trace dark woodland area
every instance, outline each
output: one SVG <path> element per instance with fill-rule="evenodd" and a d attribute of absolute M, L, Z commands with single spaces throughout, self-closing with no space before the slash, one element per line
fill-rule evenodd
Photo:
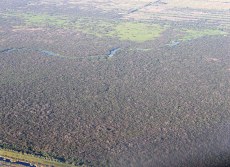
<path fill-rule="evenodd" d="M 199 35 L 194 38 L 192 35 L 182 38 L 185 33 L 178 30 L 197 26 L 192 23 L 182 22 L 176 23 L 162 22 L 161 26 L 170 25 L 171 27 L 163 31 L 160 36 L 154 39 L 140 42 L 132 41 L 136 37 L 123 37 L 101 36 L 99 31 L 93 35 L 90 30 L 75 30 L 66 23 L 56 20 L 49 24 L 41 22 L 41 18 L 28 19 L 22 14 L 8 14 L 12 10 L 17 11 L 26 10 L 41 13 L 47 10 L 51 13 L 61 13 L 61 7 L 53 7 L 41 8 L 33 6 L 23 9 L 30 0 L 18 1 L 14 0 L 15 4 L 7 1 L 0 2 L 0 148 L 32 154 L 41 157 L 46 157 L 70 164 L 92 166 L 192 166 L 227 166 L 230 162 L 229 158 L 230 148 L 230 35 Z M 112 10 L 105 16 L 96 9 L 88 12 L 76 7 L 76 9 L 63 11 L 69 17 L 77 13 L 81 17 L 91 17 L 108 19 L 113 18 L 120 19 Z M 210 24 L 206 26 L 197 20 L 198 29 L 205 29 L 206 33 L 216 26 Z M 113 35 L 123 32 L 125 28 L 120 26 Z M 229 33 L 230 29 L 225 27 L 217 30 Z M 138 23 L 134 25 L 143 28 L 145 23 Z M 182 37 L 174 42 L 178 35 Z M 213 34 L 218 31 L 212 30 Z M 96 13 L 94 17 L 91 13 Z M 119 25 L 127 24 L 123 22 Z"/>

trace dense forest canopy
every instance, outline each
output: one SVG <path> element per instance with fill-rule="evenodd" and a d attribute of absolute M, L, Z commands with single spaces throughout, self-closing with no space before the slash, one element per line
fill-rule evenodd
<path fill-rule="evenodd" d="M 62 166 L 157 166 L 162 167 L 173 166 L 228 166 L 230 150 L 230 35 L 230 0 L 154 0 L 51 0 L 0 0 L 0 166 L 21 165 L 13 162 L 19 160 L 27 162 L 33 165 Z M 8 162 L 3 158 L 10 158 L 12 162 Z"/>

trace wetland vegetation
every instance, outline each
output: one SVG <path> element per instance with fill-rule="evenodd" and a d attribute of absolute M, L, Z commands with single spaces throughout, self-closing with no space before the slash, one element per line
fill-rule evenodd
<path fill-rule="evenodd" d="M 230 149 L 229 144 L 230 112 L 230 51 L 229 47 L 230 37 L 229 4 L 224 0 L 177 1 L 157 0 L 153 2 L 146 0 L 109 0 L 29 0 L 13 1 L 2 0 L 0 4 L 0 166 L 24 165 L 68 167 L 75 166 L 139 166 L 151 167 L 154 163 L 158 167 L 179 166 L 204 167 L 226 165 L 230 164 L 229 157 Z"/>

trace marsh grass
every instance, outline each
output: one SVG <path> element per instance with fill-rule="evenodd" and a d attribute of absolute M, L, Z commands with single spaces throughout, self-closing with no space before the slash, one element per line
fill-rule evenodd
<path fill-rule="evenodd" d="M 229 33 L 216 29 L 202 29 L 200 30 L 196 29 L 198 30 L 192 29 L 183 29 L 182 31 L 184 34 L 182 38 L 180 38 L 180 41 L 187 41 L 199 38 L 206 36 L 213 36 L 222 35 L 226 35 Z"/>
<path fill-rule="evenodd" d="M 143 42 L 151 40 L 153 40 L 161 35 L 161 34 L 165 29 L 165 28 L 157 24 L 152 24 L 133 22 L 122 22 L 115 27 L 115 30 L 110 34 L 115 34 L 121 40 L 127 40 L 137 42 Z"/>
<path fill-rule="evenodd" d="M 74 29 L 83 33 L 96 36 L 100 38 L 116 38 L 120 40 L 125 40 L 135 42 L 143 42 L 153 40 L 161 35 L 162 32 L 166 30 L 166 27 L 156 24 L 142 23 L 138 22 L 124 21 L 115 21 L 103 19 L 95 19 L 88 17 L 81 17 L 71 18 L 67 16 L 56 15 L 46 14 L 47 13 L 38 14 L 30 13 L 10 12 L 2 16 L 7 17 L 15 17 L 23 20 L 26 26 L 33 26 L 37 27 L 48 26 L 53 26 L 59 28 Z"/>

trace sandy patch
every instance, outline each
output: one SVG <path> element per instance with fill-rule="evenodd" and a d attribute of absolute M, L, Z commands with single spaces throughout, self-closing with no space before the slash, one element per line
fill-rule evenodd
<path fill-rule="evenodd" d="M 210 62 L 221 62 L 219 59 L 215 58 L 207 58 L 207 61 Z"/>
<path fill-rule="evenodd" d="M 35 31 L 44 31 L 44 28 L 36 28 L 24 27 L 18 26 L 14 26 L 12 30 L 13 32 L 26 31 L 34 32 Z"/>

